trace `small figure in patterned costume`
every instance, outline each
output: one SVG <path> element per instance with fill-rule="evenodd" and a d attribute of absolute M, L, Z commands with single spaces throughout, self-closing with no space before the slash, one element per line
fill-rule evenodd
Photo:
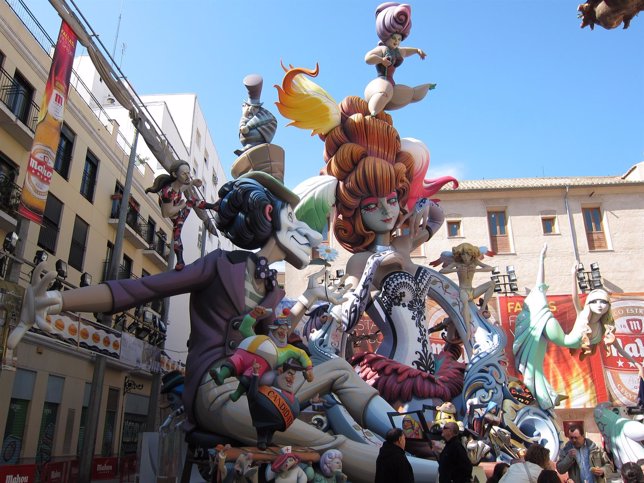
<path fill-rule="evenodd" d="M 181 238 L 181 232 L 185 221 L 188 217 L 192 208 L 196 207 L 200 209 L 214 209 L 214 204 L 200 200 L 190 192 L 190 188 L 202 186 L 202 181 L 198 179 L 192 179 L 190 175 L 190 164 L 185 161 L 180 161 L 172 167 L 170 174 L 163 174 L 156 177 L 152 186 L 146 189 L 146 193 L 158 193 L 161 210 L 163 216 L 172 220 L 173 224 L 173 248 L 176 255 L 176 261 L 175 270 L 180 271 L 186 266 L 183 258 L 183 246 Z"/>

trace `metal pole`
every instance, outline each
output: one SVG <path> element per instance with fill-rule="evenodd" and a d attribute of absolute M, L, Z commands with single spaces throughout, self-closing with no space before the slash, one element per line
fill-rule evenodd
<path fill-rule="evenodd" d="M 102 355 L 96 355 L 95 363 L 87 415 L 87 422 L 79 460 L 79 483 L 90 483 L 92 471 L 92 463 L 94 454 L 99 417 L 100 406 L 102 397 L 104 377 L 106 364 L 106 358 Z"/>
<path fill-rule="evenodd" d="M 152 376 L 152 383 L 150 391 L 148 410 L 148 416 L 146 421 L 145 432 L 153 432 L 157 431 L 159 426 L 158 417 L 158 411 L 161 381 L 161 372 L 155 372 Z"/>
<path fill-rule="evenodd" d="M 109 266 L 107 280 L 118 280 L 118 270 L 120 266 L 120 261 L 122 256 L 125 230 L 128 208 L 136 157 L 136 152 L 139 133 L 138 126 L 138 119 L 133 121 L 135 129 L 134 137 L 131 148 L 123 192 L 119 211 L 119 215 L 117 229 L 112 256 L 109 262 Z"/>
<path fill-rule="evenodd" d="M 567 185 L 565 193 L 564 201 L 566 212 L 568 216 L 569 225 L 571 232 L 571 237 L 575 259 L 578 263 L 580 261 L 575 228 L 573 219 L 572 214 L 570 211 L 568 200 L 569 187 Z"/>

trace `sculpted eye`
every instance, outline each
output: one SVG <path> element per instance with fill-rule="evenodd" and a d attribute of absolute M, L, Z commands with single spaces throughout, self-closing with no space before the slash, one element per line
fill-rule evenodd
<path fill-rule="evenodd" d="M 369 212 L 373 211 L 377 208 L 377 204 L 375 203 L 368 203 L 363 205 L 362 204 L 361 209 L 362 211 Z"/>

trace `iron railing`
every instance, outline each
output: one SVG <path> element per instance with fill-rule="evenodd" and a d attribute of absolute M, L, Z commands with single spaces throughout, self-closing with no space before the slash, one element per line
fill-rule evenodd
<path fill-rule="evenodd" d="M 10 180 L 11 179 L 0 174 L 0 209 L 9 214 L 16 214 L 20 201 L 21 195 L 21 188 Z"/>
<path fill-rule="evenodd" d="M 40 107 L 32 100 L 32 93 L 23 88 L 18 81 L 2 68 L 0 68 L 0 99 L 19 120 L 28 128 L 33 132 L 35 132 Z"/>

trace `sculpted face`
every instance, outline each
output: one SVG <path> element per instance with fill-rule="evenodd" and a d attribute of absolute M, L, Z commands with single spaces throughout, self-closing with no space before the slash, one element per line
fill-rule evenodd
<path fill-rule="evenodd" d="M 274 234 L 278 247 L 285 253 L 284 260 L 296 268 L 301 269 L 309 265 L 312 249 L 320 244 L 322 240 L 322 236 L 311 228 L 305 223 L 297 220 L 293 209 L 290 205 L 286 205 L 280 213 L 281 227 L 279 231 Z"/>
<path fill-rule="evenodd" d="M 394 33 L 385 43 L 385 45 L 391 49 L 395 49 L 399 47 L 402 41 L 402 37 L 400 34 Z"/>
<path fill-rule="evenodd" d="M 600 315 L 604 315 L 608 310 L 610 306 L 608 302 L 604 300 L 600 299 L 595 300 L 591 301 L 590 300 L 589 305 L 591 312 Z"/>
<path fill-rule="evenodd" d="M 396 224 L 400 211 L 397 193 L 395 191 L 384 197 L 381 198 L 371 197 L 364 198 L 361 202 L 360 207 L 364 227 L 377 234 L 390 233 Z"/>
<path fill-rule="evenodd" d="M 188 165 L 183 164 L 174 173 L 178 181 L 182 184 L 186 185 L 190 183 L 190 169 Z"/>
<path fill-rule="evenodd" d="M 342 460 L 339 458 L 333 458 L 328 462 L 328 466 L 330 469 L 332 474 L 336 472 L 337 471 L 341 471 L 342 469 Z"/>
<path fill-rule="evenodd" d="M 254 106 L 250 104 L 244 103 L 242 106 L 242 112 L 244 117 L 248 119 L 252 118 L 257 112 L 258 112 L 259 108 L 258 106 Z"/>

